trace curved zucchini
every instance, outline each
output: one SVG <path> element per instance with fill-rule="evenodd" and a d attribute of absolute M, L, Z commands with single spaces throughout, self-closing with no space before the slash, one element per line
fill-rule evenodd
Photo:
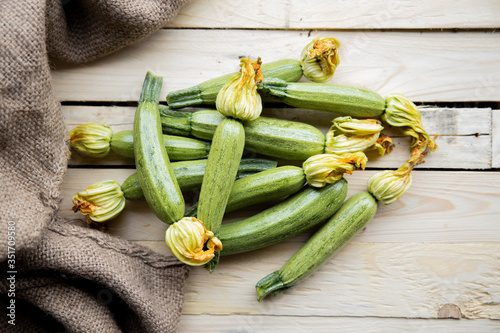
<path fill-rule="evenodd" d="M 157 104 L 162 83 L 162 78 L 154 75 L 148 72 L 144 81 L 142 92 L 138 107 L 135 114 L 134 127 L 134 148 L 135 162 L 139 180 L 148 204 L 159 219 L 169 224 L 177 221 L 183 217 L 185 208 L 183 197 L 172 168 L 163 141 L 161 123 Z"/>
<path fill-rule="evenodd" d="M 171 92 L 166 96 L 167 102 L 171 108 L 179 108 L 196 105 L 214 105 L 218 93 L 223 86 L 230 78 L 236 74 L 236 72 L 218 77 L 204 82 L 196 86 L 181 90 Z M 269 77 L 282 79 L 286 81 L 298 81 L 302 76 L 302 68 L 299 61 L 292 59 L 286 59 L 264 64 L 261 67 L 262 73 L 264 77 Z"/>
<path fill-rule="evenodd" d="M 265 117 L 259 117 L 258 119 L 244 123 L 245 133 L 245 148 L 251 151 L 268 156 L 292 160 L 305 160 L 311 156 L 324 153 L 325 145 L 325 135 L 315 127 L 304 123 Z M 183 112 L 180 114 L 175 111 L 169 110 L 165 107 L 160 106 L 162 117 L 163 131 L 167 133 L 175 133 L 183 135 L 192 135 L 198 138 L 206 140 L 211 140 L 216 128 L 225 117 L 217 111 L 209 110 L 203 110 L 192 113 Z M 175 124 L 172 128 L 170 124 Z"/>
<path fill-rule="evenodd" d="M 306 181 L 306 178 L 302 168 L 293 166 L 281 166 L 281 167 L 259 172 L 244 178 L 236 180 L 230 193 L 225 212 L 228 212 L 252 205 L 269 201 L 288 196 L 297 192 L 302 188 Z M 196 217 L 197 213 L 197 204 L 196 204 L 186 211 L 186 215 Z"/>
<path fill-rule="evenodd" d="M 326 186 L 320 189 L 308 187 L 282 202 L 249 218 L 232 223 L 224 224 L 220 230 L 219 237 L 223 245 L 222 255 L 238 253 L 253 250 L 273 244 L 317 225 L 335 213 L 345 199 L 347 191 L 347 183 L 344 178 L 337 182 Z"/>
<path fill-rule="evenodd" d="M 285 264 L 281 269 L 270 274 L 258 282 L 256 286 L 259 301 L 264 297 L 270 293 L 277 294 L 299 283 L 308 277 L 329 259 L 360 231 L 364 228 L 367 223 L 374 217 L 377 209 L 377 203 L 374 197 L 370 194 L 366 192 L 362 192 L 350 197 L 334 215 L 307 241 L 305 245 L 296 252 Z"/>
<path fill-rule="evenodd" d="M 186 137 L 170 135 L 163 135 L 163 140 L 169 159 L 178 161 L 202 159 L 207 157 L 210 149 L 210 143 L 208 142 Z M 129 158 L 134 158 L 133 131 L 121 131 L 113 134 L 111 138 L 110 145 L 111 150 L 121 156 Z"/>
<path fill-rule="evenodd" d="M 200 187 L 205 173 L 207 159 L 198 160 L 182 161 L 171 163 L 176 179 L 182 191 L 186 191 L 192 189 Z M 236 179 L 239 179 L 255 173 L 274 168 L 275 168 L 278 162 L 260 158 L 249 158 L 247 159 L 242 159 L 239 165 Z M 127 178 L 121 186 L 124 196 L 128 200 L 134 201 L 145 200 L 144 195 L 136 172 Z"/>
<path fill-rule="evenodd" d="M 384 98 L 375 92 L 366 89 L 328 84 L 314 83 L 289 83 L 279 79 L 269 78 L 258 84 L 259 93 L 265 96 L 277 99 L 291 106 L 302 108 L 331 112 L 358 118 L 374 117 L 379 116 L 385 111 L 386 103 Z"/>

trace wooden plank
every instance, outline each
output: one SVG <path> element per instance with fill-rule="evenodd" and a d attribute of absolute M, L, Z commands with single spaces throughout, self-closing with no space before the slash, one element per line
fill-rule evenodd
<path fill-rule="evenodd" d="M 440 134 L 437 142 L 440 148 L 428 158 L 426 163 L 417 168 L 448 168 L 471 169 L 486 169 L 491 167 L 491 109 L 471 109 L 433 108 L 421 106 L 424 127 L 431 135 Z M 134 107 L 64 106 L 63 111 L 67 126 L 69 131 L 76 126 L 86 123 L 90 121 L 103 123 L 111 126 L 114 132 L 133 129 Z M 325 112 L 291 108 L 276 107 L 263 110 L 263 115 L 308 123 L 315 126 L 326 134 L 335 115 Z M 368 154 L 370 161 L 367 167 L 386 168 L 397 168 L 409 158 L 409 138 L 395 137 L 394 141 L 397 147 L 391 154 L 381 157 L 374 152 Z M 69 164 L 76 165 L 134 165 L 133 160 L 114 155 L 110 155 L 103 159 L 85 158 L 77 154 L 73 154 Z M 391 136 L 400 136 L 399 130 L 387 129 L 385 133 Z"/>
<path fill-rule="evenodd" d="M 179 14 L 167 27 L 184 28 L 245 28 L 254 29 L 259 28 L 270 29 L 384 29 L 388 28 L 409 29 L 450 28 L 496 28 L 500 26 L 500 7 L 498 2 L 493 0 L 477 2 L 469 0 L 458 3 L 450 0 L 442 1 L 401 1 L 388 3 L 384 1 L 356 2 L 321 0 L 314 0 L 305 2 L 297 1 L 239 1 L 194 1 L 183 7 Z"/>
<path fill-rule="evenodd" d="M 445 320 L 423 319 L 383 318 L 372 317 L 368 318 L 360 317 L 347 317 L 295 316 L 249 315 L 232 315 L 228 316 L 200 314 L 182 314 L 178 333 L 198 333 L 210 327 L 215 327 L 222 332 L 267 332 L 272 333 L 278 331 L 293 333 L 318 332 L 348 332 L 383 333 L 418 332 L 446 333 L 451 332 L 460 333 L 481 332 L 485 333 L 496 332 L 500 329 L 500 321 L 479 319 L 473 320 Z"/>
<path fill-rule="evenodd" d="M 492 142 L 492 160 L 491 164 L 492 168 L 500 168 L 500 110 L 493 110 L 492 113 L 492 134 L 491 138 Z"/>
<path fill-rule="evenodd" d="M 350 243 L 307 280 L 277 296 L 270 296 L 261 303 L 257 302 L 254 284 L 268 274 L 277 270 L 301 245 L 284 242 L 262 250 L 222 258 L 216 271 L 210 275 L 202 268 L 193 268 L 187 283 L 183 310 L 184 314 L 255 315 L 319 316 L 349 316 L 364 317 L 369 316 L 403 318 L 437 318 L 441 308 L 446 304 L 453 304 L 460 309 L 461 317 L 473 319 L 477 318 L 500 319 L 500 243 L 466 244 L 384 243 Z M 139 242 L 158 252 L 168 254 L 168 250 L 163 242 Z"/>
<path fill-rule="evenodd" d="M 500 197 L 500 172 L 463 172 L 421 171 L 415 170 L 413 186 L 399 201 L 387 206 L 380 206 L 375 219 L 357 236 L 356 241 L 365 242 L 500 242 L 500 208 L 498 204 Z M 127 202 L 126 208 L 120 216 L 109 224 L 109 233 L 131 240 L 155 240 L 162 241 L 167 225 L 157 219 L 144 202 Z M 104 179 L 112 179 L 121 183 L 135 170 L 127 169 L 80 169 L 70 168 L 67 173 L 62 189 L 61 215 L 69 219 L 82 218 L 80 213 L 76 214 L 71 211 L 71 199 L 73 195 L 96 181 Z M 349 195 L 366 190 L 366 180 L 373 175 L 376 171 L 360 171 L 346 177 L 349 183 Z M 256 213 L 264 207 L 252 207 L 240 212 L 232 213 L 225 217 L 226 222 L 234 221 Z M 191 205 L 197 193 L 186 195 L 186 202 Z M 290 242 L 302 242 L 307 234 L 293 238 Z"/>
<path fill-rule="evenodd" d="M 401 93 L 416 101 L 425 102 L 448 101 L 496 101 L 500 93 L 500 67 L 494 65 L 500 62 L 500 39 L 497 34 L 473 31 L 456 33 L 446 32 L 429 32 L 333 31 L 315 31 L 309 34 L 301 31 L 255 30 L 181 30 L 160 30 L 146 40 L 93 63 L 79 66 L 56 63 L 53 73 L 54 90 L 57 97 L 64 101 L 137 101 L 144 76 L 147 70 L 166 77 L 161 95 L 163 99 L 169 91 L 190 87 L 203 81 L 238 69 L 238 57 L 248 55 L 261 57 L 265 63 L 285 58 L 298 58 L 304 45 L 313 38 L 319 36 L 336 36 L 343 45 L 340 51 L 341 64 L 338 68 L 332 83 L 369 88 L 384 96 L 390 93 Z"/>

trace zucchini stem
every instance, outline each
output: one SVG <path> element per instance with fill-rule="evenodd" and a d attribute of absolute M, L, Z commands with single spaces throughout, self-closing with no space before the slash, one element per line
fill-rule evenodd
<path fill-rule="evenodd" d="M 163 79 L 161 76 L 157 76 L 148 71 L 143 84 L 141 93 L 139 103 L 140 104 L 144 102 L 148 102 L 159 103 L 159 97 L 163 81 Z"/>

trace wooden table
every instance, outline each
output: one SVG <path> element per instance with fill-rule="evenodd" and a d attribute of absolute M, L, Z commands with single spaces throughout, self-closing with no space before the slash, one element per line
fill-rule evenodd
<path fill-rule="evenodd" d="M 324 1 L 241 1 L 193 0 L 169 25 L 146 40 L 99 61 L 79 66 L 55 64 L 54 85 L 57 96 L 61 99 L 68 129 L 86 122 L 105 122 L 116 131 L 130 129 L 143 78 L 148 69 L 164 77 L 163 97 L 170 91 L 188 87 L 210 78 L 237 70 L 239 56 L 261 57 L 264 62 L 299 57 L 302 48 L 315 36 L 335 36 L 342 43 L 339 66 L 331 83 L 369 88 L 384 95 L 398 91 L 417 102 L 422 112 L 424 126 L 431 134 L 438 134 L 439 149 L 414 171 L 414 185 L 397 203 L 380 208 L 374 220 L 347 246 L 308 280 L 279 296 L 257 303 L 254 285 L 259 279 L 280 267 L 304 242 L 310 233 L 306 233 L 274 246 L 242 255 L 224 258 L 216 272 L 209 276 L 204 269 L 192 269 L 187 285 L 180 332 L 265 332 L 281 329 L 285 332 L 402 332 L 500 332 L 500 113 L 498 103 L 500 99 L 500 38 L 495 29 L 500 26 L 500 4 L 497 0 L 473 1 Z M 112 179 L 121 182 L 134 171 L 133 161 L 114 156 L 102 161 L 82 158 L 74 154 L 64 183 L 62 209 L 65 216 L 75 219 L 70 200 L 74 193 L 101 179 Z M 127 203 L 127 209 L 110 225 L 109 233 L 147 246 L 161 253 L 170 253 L 162 240 L 166 225 L 155 218 L 145 203 Z M 350 195 L 365 189 L 366 180 L 377 170 L 398 167 L 409 157 L 407 137 L 395 137 L 397 149 L 385 157 L 370 156 L 367 170 L 348 176 Z M 326 132 L 333 114 L 292 109 L 273 104 L 264 111 L 264 115 L 309 122 Z M 227 216 L 229 221 L 254 213 L 257 208 Z M 189 204 L 194 199 L 191 193 L 186 199 Z M 437 319 L 450 317 L 462 320 Z"/>

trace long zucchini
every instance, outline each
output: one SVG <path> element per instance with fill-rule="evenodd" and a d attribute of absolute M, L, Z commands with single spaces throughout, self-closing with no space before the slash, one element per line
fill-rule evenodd
<path fill-rule="evenodd" d="M 162 78 L 154 75 L 148 72 L 144 81 L 142 92 L 138 107 L 135 114 L 134 127 L 134 146 L 135 162 L 139 180 L 147 202 L 157 217 L 162 221 L 170 224 L 182 218 L 185 210 L 184 200 L 169 160 L 163 141 L 161 124 L 158 107 L 159 94 L 162 84 Z"/>
<path fill-rule="evenodd" d="M 281 167 L 259 172 L 244 178 L 236 180 L 230 193 L 225 212 L 230 212 L 245 207 L 256 204 L 261 203 L 288 196 L 295 193 L 301 189 L 306 181 L 305 175 L 303 169 L 295 166 L 281 166 Z M 197 216 L 197 204 L 196 204 L 186 211 L 186 216 Z"/>
<path fill-rule="evenodd" d="M 335 213 L 345 199 L 347 191 L 347 183 L 344 178 L 337 182 L 326 186 L 320 189 L 307 187 L 284 201 L 249 218 L 232 223 L 224 224 L 220 230 L 219 238 L 223 244 L 222 255 L 238 253 L 253 250 L 273 244 L 317 225 Z"/>
<path fill-rule="evenodd" d="M 332 217 L 288 260 L 281 269 L 270 274 L 259 281 L 256 286 L 259 301 L 270 293 L 277 294 L 299 283 L 311 275 L 323 264 L 328 260 L 362 229 L 375 215 L 377 208 L 377 202 L 373 196 L 367 192 L 361 192 L 350 197 Z"/>
<path fill-rule="evenodd" d="M 196 86 L 181 90 L 170 92 L 166 97 L 168 105 L 172 108 L 179 108 L 196 105 L 214 105 L 219 91 L 229 79 L 237 73 L 230 73 L 204 82 Z M 286 59 L 265 64 L 261 66 L 262 74 L 266 77 L 278 78 L 287 81 L 298 81 L 302 76 L 302 68 L 299 61 L 292 59 Z"/>
<path fill-rule="evenodd" d="M 200 160 L 181 161 L 171 163 L 173 171 L 181 190 L 185 191 L 200 187 L 204 176 L 207 162 L 207 158 Z M 239 165 L 236 179 L 243 178 L 252 174 L 271 169 L 276 167 L 277 163 L 278 162 L 267 159 L 259 158 L 250 158 L 246 159 L 242 159 Z M 144 195 L 136 172 L 125 180 L 121 186 L 124 196 L 128 200 L 134 201 L 145 200 Z M 192 216 L 186 213 L 187 216 Z"/>
<path fill-rule="evenodd" d="M 386 102 L 384 98 L 378 94 L 370 90 L 353 87 L 335 85 L 318 83 L 289 83 L 283 80 L 272 78 L 268 78 L 259 84 L 259 92 L 264 96 L 277 99 L 291 106 L 302 108 L 331 112 L 358 118 L 374 117 L 382 115 L 386 107 Z"/>
<path fill-rule="evenodd" d="M 311 156 L 323 153 L 325 149 L 325 135 L 315 127 L 309 124 L 265 117 L 259 117 L 258 119 L 244 123 L 245 135 L 245 148 L 251 151 L 268 156 L 292 160 L 304 160 Z M 216 128 L 224 118 L 218 111 L 212 110 L 204 110 L 193 112 L 179 112 L 171 110 L 161 105 L 160 110 L 162 120 L 163 132 L 168 133 L 187 136 L 191 135 L 204 140 L 211 140 Z"/>
<path fill-rule="evenodd" d="M 173 161 L 179 161 L 203 159 L 207 157 L 210 149 L 210 143 L 205 141 L 180 136 L 170 135 L 163 135 L 163 141 L 169 159 Z M 124 157 L 134 158 L 133 131 L 121 131 L 113 134 L 111 138 L 110 145 L 111 151 L 112 151 Z"/>

